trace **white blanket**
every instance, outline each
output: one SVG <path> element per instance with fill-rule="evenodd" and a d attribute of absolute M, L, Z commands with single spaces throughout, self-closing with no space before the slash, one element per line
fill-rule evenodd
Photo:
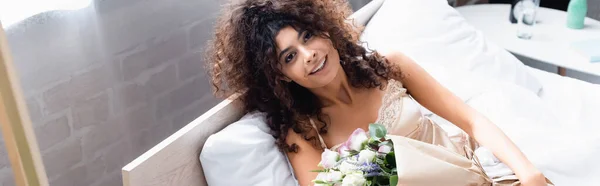
<path fill-rule="evenodd" d="M 569 125 L 562 123 L 558 115 L 553 114 L 549 104 L 531 92 L 513 84 L 501 83 L 497 82 L 488 86 L 475 86 L 473 90 L 462 89 L 458 92 L 470 92 L 470 97 L 465 98 L 467 103 L 487 117 L 502 130 L 547 177 L 558 186 L 565 185 L 597 185 L 600 181 L 600 161 L 596 158 L 600 153 L 600 138 L 596 131 L 590 131 L 580 130 L 575 127 L 565 127 Z M 485 149 L 478 149 L 476 152 L 490 177 L 493 177 L 512 174 L 509 168 L 499 163 L 495 157 Z M 452 135 L 456 128 L 443 119 L 434 116 L 433 118 Z"/>

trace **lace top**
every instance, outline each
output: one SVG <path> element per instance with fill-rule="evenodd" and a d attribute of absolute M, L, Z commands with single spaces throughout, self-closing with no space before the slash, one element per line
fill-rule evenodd
<path fill-rule="evenodd" d="M 431 138 L 431 135 L 419 135 L 423 132 L 434 129 L 440 130 L 434 133 L 438 135 L 446 133 L 440 128 L 432 123 L 428 118 L 424 116 L 420 109 L 422 107 L 408 95 L 406 90 L 403 86 L 401 82 L 391 79 L 386 86 L 382 100 L 382 104 L 378 112 L 378 116 L 376 122 L 385 126 L 390 134 L 405 136 L 415 139 L 422 138 Z M 322 148 L 326 149 L 327 147 L 320 135 L 318 135 Z M 331 148 L 331 150 L 335 150 L 342 144 L 338 144 Z M 449 145 L 453 150 L 457 149 L 451 144 L 444 144 L 444 146 Z M 439 141 L 441 140 L 424 139 L 428 141 Z M 311 124 L 316 128 L 316 126 L 312 120 L 310 120 Z M 443 143 L 449 143 L 449 140 Z"/>

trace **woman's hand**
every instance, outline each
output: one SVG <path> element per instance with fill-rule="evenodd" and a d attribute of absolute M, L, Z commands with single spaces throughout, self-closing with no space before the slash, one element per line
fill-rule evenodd
<path fill-rule="evenodd" d="M 505 135 L 503 131 L 499 128 L 486 117 L 468 105 L 439 83 L 423 69 L 411 59 L 399 52 L 395 52 L 385 56 L 392 65 L 393 78 L 402 82 L 414 99 L 429 110 L 456 125 L 477 141 L 480 145 L 489 149 L 499 160 L 507 165 L 515 174 L 524 186 L 546 186 L 545 178 L 537 168 L 527 158 L 513 142 Z"/>

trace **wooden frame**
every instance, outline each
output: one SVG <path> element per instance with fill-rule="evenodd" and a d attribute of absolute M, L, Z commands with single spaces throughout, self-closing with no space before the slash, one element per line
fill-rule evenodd
<path fill-rule="evenodd" d="M 8 48 L 8 44 L 1 22 L 0 25 L 0 123 L 6 148 L 14 174 L 16 186 L 47 186 L 48 182 L 36 139 L 26 106 L 12 61 Z"/>

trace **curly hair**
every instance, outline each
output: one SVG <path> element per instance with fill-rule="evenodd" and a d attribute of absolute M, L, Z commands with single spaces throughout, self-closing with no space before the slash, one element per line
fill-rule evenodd
<path fill-rule="evenodd" d="M 349 23 L 346 19 L 352 12 L 349 5 L 346 1 L 334 0 L 319 1 L 313 0 L 246 0 L 242 2 L 232 3 L 225 7 L 216 24 L 215 38 L 208 43 L 207 54 L 207 66 L 213 87 L 215 95 L 224 98 L 238 93 L 245 112 L 258 111 L 266 113 L 267 123 L 279 149 L 285 152 L 297 152 L 298 148 L 297 144 L 287 144 L 286 138 L 290 129 L 312 143 L 315 148 L 319 148 L 316 133 L 323 134 L 327 133 L 326 117 L 321 111 L 322 105 L 314 94 L 307 89 L 293 82 L 287 82 L 281 79 L 283 75 L 276 57 L 276 48 L 275 37 L 280 29 L 290 26 L 297 30 L 304 29 L 316 34 L 326 37 L 332 41 L 334 48 L 338 51 L 342 67 L 346 74 L 351 86 L 362 88 L 384 88 L 383 80 L 389 79 L 391 68 L 386 59 L 374 51 L 369 52 L 363 47 L 359 45 L 358 37 L 360 29 Z M 318 131 L 314 130 L 308 118 L 316 118 Z"/>

